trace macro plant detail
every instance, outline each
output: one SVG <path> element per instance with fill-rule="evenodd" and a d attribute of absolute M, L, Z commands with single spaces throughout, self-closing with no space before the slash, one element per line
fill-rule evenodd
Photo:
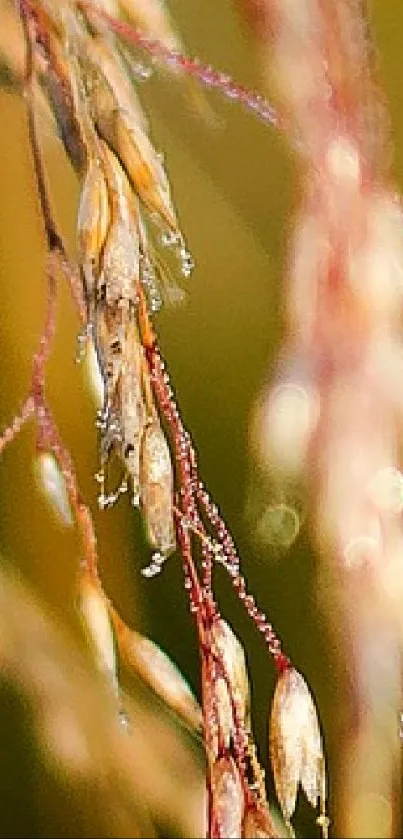
<path fill-rule="evenodd" d="M 45 323 L 34 358 L 29 393 L 0 440 L 1 453 L 30 419 L 35 422 L 42 481 L 63 516 L 74 521 L 81 538 L 81 561 L 78 573 L 78 604 L 96 663 L 113 696 L 124 737 L 130 723 L 123 706 L 119 682 L 119 661 L 124 661 L 204 744 L 207 798 L 206 837 L 274 837 L 283 834 L 270 809 L 263 770 L 253 732 L 248 668 L 244 648 L 218 606 L 214 576 L 217 565 L 226 570 L 236 595 L 260 635 L 274 665 L 276 680 L 270 715 L 269 752 L 277 798 L 288 835 L 295 835 L 292 823 L 299 790 L 316 811 L 316 829 L 328 836 L 327 771 L 321 729 L 313 696 L 247 585 L 232 535 L 202 479 L 193 438 L 184 423 L 158 339 L 156 324 L 160 308 L 180 303 L 194 264 L 169 177 L 169 163 L 153 144 L 152 113 L 147 112 L 147 80 L 156 68 L 184 88 L 202 120 L 207 108 L 203 92 L 210 87 L 289 139 L 300 168 L 300 192 L 289 256 L 286 364 L 257 405 L 252 432 L 262 467 L 275 475 L 280 497 L 275 511 L 284 511 L 288 483 L 306 483 L 314 510 L 314 528 L 321 551 L 331 550 L 344 570 L 358 571 L 357 580 L 346 584 L 349 615 L 358 590 L 364 593 L 367 608 L 349 661 L 367 653 L 368 614 L 376 592 L 386 591 L 402 539 L 396 515 L 403 506 L 396 459 L 400 399 L 385 382 L 385 368 L 400 369 L 400 301 L 396 265 L 403 265 L 400 203 L 389 182 L 382 129 L 384 110 L 374 79 L 364 4 L 358 0 L 342 0 L 333 4 L 316 0 L 245 0 L 240 4 L 257 35 L 265 71 L 275 83 L 277 106 L 223 73 L 188 56 L 163 4 L 158 0 L 19 0 L 13 5 L 21 27 L 25 59 L 15 74 L 26 105 L 27 127 L 47 245 Z M 98 386 L 99 405 L 94 423 L 98 440 L 98 504 L 101 511 L 127 499 L 143 523 L 151 558 L 141 572 L 146 579 L 164 573 L 164 563 L 182 560 L 184 585 L 197 634 L 201 679 L 200 705 L 176 667 L 157 645 L 128 626 L 102 584 L 93 516 L 80 490 L 73 456 L 63 441 L 46 392 L 47 367 L 56 331 L 56 306 L 60 282 L 68 285 L 79 319 L 76 361 L 90 365 Z M 56 221 L 37 124 L 45 109 L 79 183 L 75 256 L 71 256 Z"/>

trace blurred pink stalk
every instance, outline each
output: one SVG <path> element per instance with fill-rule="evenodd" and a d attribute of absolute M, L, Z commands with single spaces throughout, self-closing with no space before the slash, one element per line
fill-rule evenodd
<path fill-rule="evenodd" d="M 291 140 L 300 162 L 300 200 L 288 262 L 288 335 L 286 340 L 287 370 L 281 381 L 266 395 L 260 413 L 260 452 L 270 470 L 277 466 L 283 475 L 307 480 L 314 510 L 316 534 L 321 550 L 337 558 L 336 574 L 345 618 L 345 641 L 341 653 L 352 684 L 350 717 L 339 757 L 342 815 L 339 809 L 335 836 L 390 836 L 397 829 L 395 806 L 399 753 L 399 658 L 402 640 L 403 548 L 401 520 L 403 505 L 403 479 L 397 467 L 398 445 L 401 430 L 403 349 L 400 335 L 403 285 L 403 211 L 389 178 L 385 151 L 387 119 L 370 71 L 370 44 L 362 0 L 244 0 L 260 38 L 261 54 L 278 91 L 280 115 L 290 127 Z"/>

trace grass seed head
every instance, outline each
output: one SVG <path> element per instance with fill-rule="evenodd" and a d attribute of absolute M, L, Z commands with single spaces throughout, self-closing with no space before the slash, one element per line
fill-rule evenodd
<path fill-rule="evenodd" d="M 295 810 L 298 786 L 301 785 L 311 805 L 316 808 L 319 802 L 323 816 L 326 797 L 326 770 L 322 739 L 315 703 L 308 687 L 301 674 L 293 668 L 286 668 L 279 677 L 275 691 L 271 712 L 270 727 L 270 753 L 276 789 L 283 815 L 288 825 Z"/>

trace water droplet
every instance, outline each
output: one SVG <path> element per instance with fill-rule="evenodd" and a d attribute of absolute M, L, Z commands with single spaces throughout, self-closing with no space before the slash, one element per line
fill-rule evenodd
<path fill-rule="evenodd" d="M 107 501 L 106 497 L 104 493 L 100 493 L 98 496 L 97 500 L 99 508 L 102 510 L 104 510 L 105 509 L 107 505 Z"/>
<path fill-rule="evenodd" d="M 143 81 L 147 81 L 152 77 L 153 73 L 153 69 L 149 66 L 144 65 L 138 62 L 132 62 L 131 60 L 130 64 L 131 70 L 138 80 Z"/>
<path fill-rule="evenodd" d="M 322 814 L 317 817 L 316 822 L 322 833 L 323 838 L 328 836 L 328 830 L 331 823 L 331 821 L 329 817 L 325 814 Z"/>
<path fill-rule="evenodd" d="M 160 310 L 162 306 L 162 299 L 159 290 L 155 271 L 153 266 L 147 258 L 144 258 L 142 263 L 141 276 L 141 281 L 147 297 L 150 307 L 153 312 L 156 312 Z"/>
<path fill-rule="evenodd" d="M 216 78 L 217 82 L 220 86 L 224 87 L 231 83 L 232 80 L 230 75 L 225 73 L 218 73 Z"/>
<path fill-rule="evenodd" d="M 204 84 L 209 85 L 210 85 L 214 84 L 215 80 L 215 76 L 214 71 L 212 67 L 207 66 L 200 72 L 200 77 Z"/>
<path fill-rule="evenodd" d="M 130 719 L 128 714 L 124 709 L 120 709 L 118 713 L 118 720 L 120 725 L 125 731 L 129 732 L 130 730 L 131 722 L 130 724 Z"/>
<path fill-rule="evenodd" d="M 106 412 L 102 409 L 101 409 L 97 411 L 96 420 L 96 427 L 103 431 L 105 431 L 107 427 L 107 412 Z"/>
<path fill-rule="evenodd" d="M 186 248 L 182 247 L 179 253 L 181 264 L 181 270 L 183 275 L 187 278 L 190 276 L 194 268 L 194 261 L 192 256 L 190 252 Z"/>
<path fill-rule="evenodd" d="M 102 468 L 99 472 L 95 473 L 94 477 L 97 482 L 101 484 L 103 484 L 105 480 L 105 474 L 103 469 Z"/>
<path fill-rule="evenodd" d="M 85 358 L 87 342 L 89 337 L 88 327 L 83 327 L 77 335 L 76 342 L 76 348 L 75 361 L 77 364 L 81 364 Z"/>
<path fill-rule="evenodd" d="M 161 572 L 163 565 L 167 558 L 166 555 L 160 552 L 154 552 L 151 558 L 149 565 L 141 569 L 142 575 L 147 578 L 151 578 L 157 575 Z"/>
<path fill-rule="evenodd" d="M 161 569 L 161 566 L 151 562 L 150 564 L 146 566 L 141 569 L 141 574 L 146 578 L 152 578 L 160 573 Z"/>
<path fill-rule="evenodd" d="M 138 492 L 134 493 L 133 493 L 131 501 L 133 507 L 138 508 L 140 504 L 140 493 Z"/>
<path fill-rule="evenodd" d="M 98 497 L 98 504 L 101 509 L 113 506 L 117 501 L 121 494 L 125 494 L 128 490 L 128 484 L 126 479 L 123 479 L 121 483 L 115 491 L 108 494 L 105 494 L 102 490 Z M 104 486 L 105 478 L 104 474 L 102 472 L 98 474 L 101 476 L 96 476 L 97 480 L 99 479 L 102 488 Z"/>
<path fill-rule="evenodd" d="M 161 242 L 164 247 L 173 247 L 181 242 L 181 238 L 180 234 L 174 232 L 169 230 L 164 232 L 161 236 Z"/>
<path fill-rule="evenodd" d="M 153 297 L 150 302 L 150 306 L 152 313 L 156 313 L 161 309 L 162 305 L 161 299 L 159 298 Z"/>
<path fill-rule="evenodd" d="M 231 85 L 230 84 L 227 88 L 226 86 L 225 94 L 227 98 L 236 100 L 240 98 L 241 94 L 241 93 L 235 86 Z"/>

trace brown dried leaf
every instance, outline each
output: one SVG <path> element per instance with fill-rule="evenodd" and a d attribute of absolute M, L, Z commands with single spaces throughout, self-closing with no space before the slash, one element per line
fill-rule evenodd
<path fill-rule="evenodd" d="M 303 677 L 293 668 L 288 668 L 279 677 L 273 700 L 270 724 L 270 753 L 278 798 L 285 819 L 288 823 L 295 810 L 298 787 L 300 783 L 311 805 L 316 807 L 320 800 L 323 812 L 326 794 L 326 771 L 322 740 L 316 708 L 310 691 Z"/>

